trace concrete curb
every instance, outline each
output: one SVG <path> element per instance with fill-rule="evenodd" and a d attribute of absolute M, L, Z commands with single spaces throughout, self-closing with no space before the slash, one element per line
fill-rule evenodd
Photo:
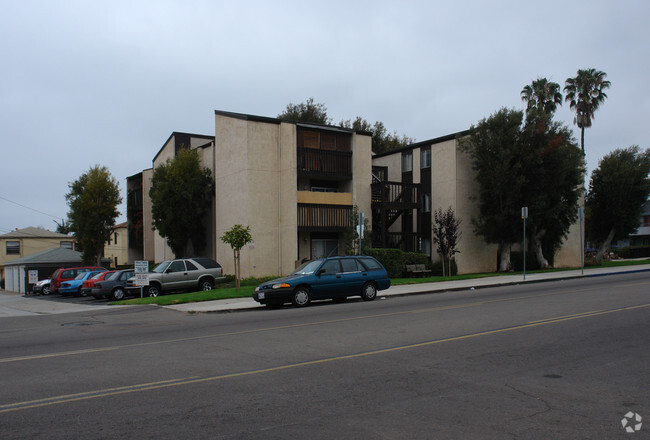
<path fill-rule="evenodd" d="M 529 283 L 536 283 L 593 277 L 645 272 L 650 272 L 650 265 L 644 265 L 635 267 L 607 268 L 585 269 L 583 273 L 579 270 L 533 274 L 527 274 L 527 279 L 523 281 L 523 275 L 500 275 L 492 277 L 430 283 L 412 284 L 393 286 L 385 291 L 379 292 L 378 297 L 394 297 L 440 293 L 457 291 L 485 289 L 491 287 L 499 287 L 517 285 Z M 181 304 L 162 307 L 187 313 L 228 313 L 265 308 L 264 306 L 256 302 L 251 298 L 231 299 Z M 504 280 L 505 277 L 519 279 Z"/>

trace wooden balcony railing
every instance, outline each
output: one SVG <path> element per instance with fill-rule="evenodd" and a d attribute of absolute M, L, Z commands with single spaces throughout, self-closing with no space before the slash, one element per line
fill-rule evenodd
<path fill-rule="evenodd" d="M 298 230 L 305 230 L 334 231 L 339 231 L 348 227 L 352 226 L 351 213 L 352 215 L 352 206 L 309 204 L 298 204 Z"/>
<path fill-rule="evenodd" d="M 306 174 L 319 176 L 338 177 L 348 179 L 352 178 L 352 152 L 347 152 L 307 148 L 297 148 L 297 166 L 299 174 Z"/>

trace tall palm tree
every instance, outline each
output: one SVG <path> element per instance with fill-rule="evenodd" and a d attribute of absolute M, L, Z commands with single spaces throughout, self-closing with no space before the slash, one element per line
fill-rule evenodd
<path fill-rule="evenodd" d="M 558 83 L 550 82 L 545 78 L 538 78 L 537 80 L 533 81 L 531 85 L 526 85 L 521 92 L 521 97 L 522 101 L 527 102 L 527 113 L 534 109 L 541 111 L 547 114 L 551 114 L 555 112 L 557 105 L 562 105 L 562 94 L 560 93 L 561 87 Z"/>
<path fill-rule="evenodd" d="M 570 108 L 575 111 L 576 115 L 573 122 L 581 129 L 581 146 L 584 155 L 584 128 L 591 127 L 593 118 L 595 112 L 608 96 L 603 91 L 609 88 L 611 84 L 606 78 L 606 73 L 591 68 L 583 70 L 578 70 L 577 77 L 566 79 L 564 90 L 566 94 L 565 100 L 570 103 Z"/>

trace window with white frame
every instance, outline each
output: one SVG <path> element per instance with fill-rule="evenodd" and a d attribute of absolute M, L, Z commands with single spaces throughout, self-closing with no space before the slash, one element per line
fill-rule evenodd
<path fill-rule="evenodd" d="M 20 241 L 7 241 L 6 244 L 6 254 L 9 255 L 19 255 L 20 253 Z"/>

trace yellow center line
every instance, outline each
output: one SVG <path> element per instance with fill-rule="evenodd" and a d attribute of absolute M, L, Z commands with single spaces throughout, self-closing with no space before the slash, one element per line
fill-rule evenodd
<path fill-rule="evenodd" d="M 53 397 L 9 404 L 0 405 L 0 413 L 4 413 L 78 401 L 165 388 L 217 381 L 227 379 L 268 373 L 344 360 L 354 359 L 371 356 L 430 346 L 447 342 L 459 341 L 484 336 L 498 334 L 574 320 L 600 316 L 620 312 L 650 307 L 650 303 L 608 310 L 592 311 L 573 315 L 561 316 L 509 327 L 484 331 L 468 334 L 393 347 L 302 362 L 261 369 L 201 378 L 196 376 L 185 378 L 171 379 L 166 381 L 138 384 L 134 385 Z"/>

